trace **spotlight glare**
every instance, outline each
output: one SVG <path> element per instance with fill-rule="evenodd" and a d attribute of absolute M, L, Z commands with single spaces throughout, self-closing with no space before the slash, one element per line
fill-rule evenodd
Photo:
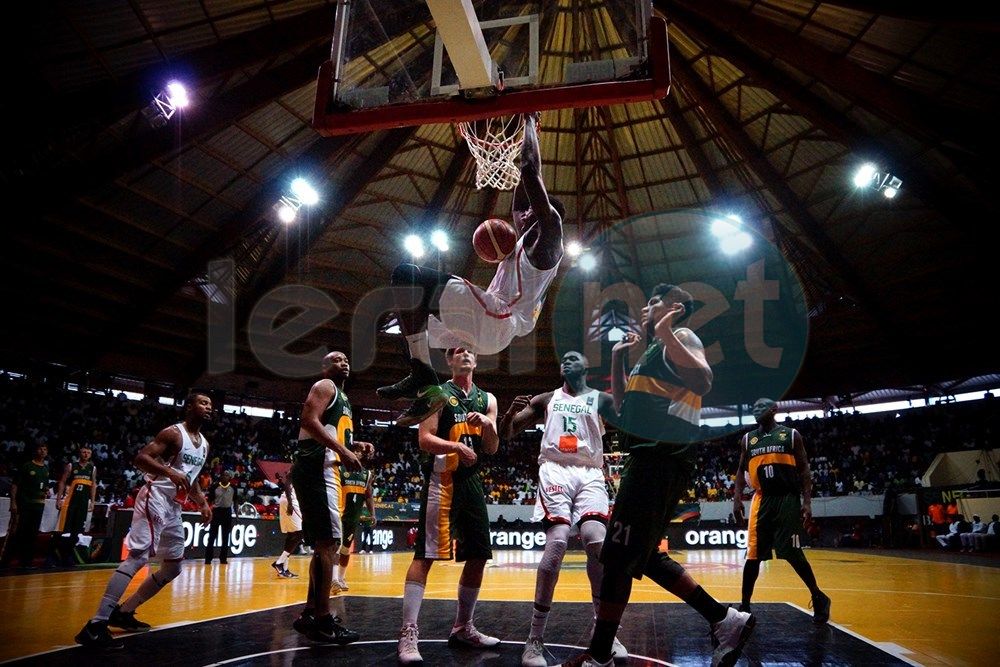
<path fill-rule="evenodd" d="M 277 210 L 277 214 L 280 221 L 289 224 L 295 221 L 297 212 L 294 208 L 285 204 L 280 204 Z"/>
<path fill-rule="evenodd" d="M 304 178 L 298 177 L 293 180 L 290 187 L 293 195 L 301 201 L 303 205 L 312 206 L 319 202 L 319 194 Z"/>
<path fill-rule="evenodd" d="M 898 189 L 891 187 L 886 187 L 883 191 L 883 195 L 888 199 L 893 199 L 898 193 Z"/>
<path fill-rule="evenodd" d="M 590 271 L 596 268 L 597 264 L 597 260 L 595 256 L 589 253 L 580 256 L 578 264 L 581 269 L 585 271 Z"/>
<path fill-rule="evenodd" d="M 583 245 L 578 241 L 574 240 L 567 243 L 565 249 L 567 255 L 572 258 L 575 258 L 581 255 L 583 251 Z"/>
<path fill-rule="evenodd" d="M 747 232 L 740 232 L 724 238 L 720 242 L 720 246 L 723 252 L 728 255 L 733 255 L 749 248 L 753 242 L 752 237 Z"/>
<path fill-rule="evenodd" d="M 423 241 L 419 236 L 410 233 L 404 240 L 404 247 L 409 254 L 414 258 L 420 258 L 425 254 L 425 249 Z"/>
<path fill-rule="evenodd" d="M 180 109 L 186 108 L 190 104 L 190 100 L 188 94 L 184 85 L 177 81 L 171 81 L 166 85 L 167 95 L 168 102 L 175 108 Z"/>
<path fill-rule="evenodd" d="M 866 163 L 859 168 L 855 173 L 853 180 L 855 187 L 860 188 L 868 186 L 878 171 L 878 167 L 871 163 Z"/>
<path fill-rule="evenodd" d="M 733 236 L 739 233 L 739 229 L 731 220 L 717 219 L 712 222 L 711 229 L 711 233 L 718 238 L 723 239 Z"/>
<path fill-rule="evenodd" d="M 618 342 L 623 340 L 625 333 L 620 327 L 614 327 L 608 331 L 608 340 L 611 342 Z"/>
<path fill-rule="evenodd" d="M 431 244 L 441 252 L 445 252 L 449 250 L 449 240 L 447 235 L 443 230 L 437 229 L 432 232 L 430 238 Z"/>

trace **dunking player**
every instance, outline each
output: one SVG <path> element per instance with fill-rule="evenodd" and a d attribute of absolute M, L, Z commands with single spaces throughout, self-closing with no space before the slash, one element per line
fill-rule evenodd
<path fill-rule="evenodd" d="M 340 477 L 336 468 L 340 465 L 352 470 L 361 469 L 361 462 L 352 450 L 357 450 L 365 459 L 374 452 L 371 443 L 353 441 L 353 426 L 351 406 L 343 389 L 350 372 L 350 364 L 345 353 L 334 351 L 325 356 L 322 363 L 323 378 L 312 386 L 303 407 L 297 446 L 290 476 L 301 511 L 305 542 L 314 549 L 309 568 L 309 584 L 305 608 L 293 625 L 294 629 L 315 642 L 346 644 L 358 640 L 359 634 L 340 625 L 330 612 L 330 597 L 334 564 L 342 537 L 340 506 Z"/>
<path fill-rule="evenodd" d="M 280 577 L 287 578 L 294 578 L 300 576 L 287 568 L 288 559 L 298 548 L 302 541 L 303 536 L 301 511 L 291 482 L 279 472 L 275 474 L 276 481 L 281 487 L 281 494 L 279 500 L 279 524 L 281 532 L 285 534 L 285 540 L 282 553 L 271 565 Z"/>
<path fill-rule="evenodd" d="M 706 360 L 701 340 L 690 329 L 677 326 L 692 314 L 692 295 L 672 285 L 660 284 L 655 287 L 641 317 L 650 343 L 625 383 L 625 351 L 640 342 L 637 334 L 630 333 L 612 349 L 612 389 L 616 404 L 620 405 L 619 426 L 623 433 L 622 446 L 628 453 L 601 557 L 604 569 L 597 619 L 588 652 L 565 664 L 590 666 L 611 665 L 613 640 L 632 589 L 632 581 L 645 575 L 689 604 L 709 622 L 715 648 L 711 665 L 731 667 L 737 660 L 756 622 L 752 615 L 723 607 L 699 585 L 681 565 L 657 549 L 682 494 L 686 491 L 692 468 L 692 454 L 700 420 L 701 398 L 711 389 L 713 374 Z"/>
<path fill-rule="evenodd" d="M 74 550 L 80 533 L 84 532 L 87 515 L 94 509 L 97 487 L 97 470 L 91 459 L 92 452 L 90 447 L 84 445 L 79 448 L 77 461 L 67 463 L 57 486 L 56 505 L 60 511 L 56 529 L 57 535 L 69 534 L 68 541 L 62 542 L 66 548 L 61 558 L 66 565 L 75 565 Z"/>
<path fill-rule="evenodd" d="M 602 419 L 618 421 L 611 394 L 592 389 L 586 385 L 587 359 L 579 352 L 571 351 L 563 354 L 561 368 L 563 384 L 559 389 L 532 397 L 517 397 L 501 421 L 500 435 L 507 440 L 544 418 L 544 428 L 539 458 L 539 479 L 533 521 L 542 521 L 546 529 L 545 549 L 537 570 L 535 598 L 530 631 L 522 656 L 522 665 L 526 667 L 544 667 L 546 663 L 543 636 L 571 527 L 578 527 L 587 558 L 587 569 L 596 613 L 601 586 L 602 568 L 599 557 L 606 532 L 609 502 L 603 470 Z M 627 662 L 628 654 L 616 637 L 613 646 L 614 659 L 619 662 Z"/>
<path fill-rule="evenodd" d="M 431 391 L 426 397 L 417 396 L 424 388 L 439 383 L 430 363 L 430 347 L 445 349 L 460 346 L 478 354 L 495 354 L 508 347 L 514 337 L 527 335 L 534 329 L 547 289 L 556 275 L 562 255 L 562 221 L 565 211 L 563 203 L 548 195 L 542 180 L 537 131 L 537 113 L 525 117 L 524 140 L 520 157 L 521 179 L 514 192 L 512 216 L 518 235 L 514 251 L 499 264 L 490 286 L 484 290 L 459 277 L 407 263 L 398 265 L 392 275 L 392 286 L 421 288 L 422 292 L 420 304 L 413 310 L 404 303 L 399 304 L 400 326 L 407 340 L 411 369 L 410 375 L 395 384 L 377 389 L 379 396 L 386 399 L 421 398 L 397 419 L 397 424 L 406 426 L 418 423 L 442 407 L 446 397 Z"/>
<path fill-rule="evenodd" d="M 341 466 L 341 499 L 343 530 L 343 543 L 340 549 L 339 564 L 334 566 L 333 585 L 342 591 L 350 590 L 344 576 L 350 560 L 350 553 L 362 512 L 366 506 L 369 511 L 370 519 L 374 524 L 376 517 L 372 488 L 374 480 L 374 472 L 369 470 L 350 470 Z"/>
<path fill-rule="evenodd" d="M 136 609 L 180 574 L 184 553 L 184 537 L 180 500 L 187 496 L 197 503 L 205 525 L 210 525 L 212 511 L 198 483 L 197 478 L 207 458 L 209 448 L 207 440 L 200 432 L 201 425 L 212 415 L 212 401 L 206 394 L 193 392 L 185 399 L 185 420 L 164 429 L 137 454 L 134 463 L 145 475 L 146 482 L 136 497 L 131 527 L 125 541 L 130 553 L 112 575 L 95 615 L 74 638 L 84 646 L 107 648 L 122 648 L 124 644 L 109 633 L 108 625 L 130 631 L 147 631 L 151 626 L 134 618 Z M 119 600 L 135 574 L 143 568 L 152 557 L 162 557 L 162 566 L 150 575 L 126 601 L 119 606 Z"/>
<path fill-rule="evenodd" d="M 403 619 L 397 650 L 399 664 L 407 665 L 423 664 L 418 648 L 418 616 L 429 572 L 435 560 L 465 561 L 458 588 L 456 617 L 448 640 L 449 645 L 485 648 L 499 645 L 499 639 L 482 634 L 474 626 L 473 617 L 486 563 L 492 556 L 485 496 L 479 474 L 479 454 L 495 454 L 499 443 L 496 427 L 497 399 L 472 383 L 477 356 L 472 351 L 459 348 L 445 353 L 453 378 L 441 387 L 446 400 L 443 410 L 420 424 L 418 440 L 420 449 L 426 453 L 419 525 L 415 554 L 407 572 L 404 586 Z M 452 540 L 457 540 L 457 549 L 453 555 Z"/>
<path fill-rule="evenodd" d="M 761 398 L 753 404 L 753 413 L 759 428 L 744 435 L 741 442 L 741 455 L 736 476 L 733 512 L 736 519 L 742 521 L 744 512 L 742 498 L 744 483 L 743 472 L 747 471 L 755 492 L 751 504 L 748 531 L 748 549 L 743 574 L 741 611 L 749 611 L 750 603 L 762 560 L 770 560 L 774 551 L 779 558 L 786 560 L 808 588 L 812 596 L 815 623 L 822 624 L 829 620 L 831 601 L 818 587 L 814 573 L 803 552 L 800 545 L 802 523 L 811 520 L 811 473 L 802 437 L 796 429 L 778 425 L 775 420 L 777 405 L 773 399 Z"/>

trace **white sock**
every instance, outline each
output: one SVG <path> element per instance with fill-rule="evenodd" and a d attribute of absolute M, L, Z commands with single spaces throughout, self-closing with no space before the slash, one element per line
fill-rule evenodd
<path fill-rule="evenodd" d="M 533 611 L 530 630 L 529 634 L 529 638 L 543 638 L 548 616 L 550 610 L 540 610 L 537 602 L 533 607 Z"/>
<path fill-rule="evenodd" d="M 285 551 L 280 555 L 275 562 L 280 565 L 284 565 L 287 562 L 291 552 Z"/>
<path fill-rule="evenodd" d="M 461 627 L 472 620 L 476 603 L 480 591 L 480 587 L 467 587 L 459 584 L 458 591 L 457 608 L 456 617 L 453 629 Z"/>
<path fill-rule="evenodd" d="M 430 358 L 428 333 L 426 329 L 418 333 L 406 336 L 410 357 L 421 361 L 428 365 L 431 364 Z"/>
<path fill-rule="evenodd" d="M 333 565 L 332 576 L 334 581 L 335 581 L 339 580 L 340 576 L 340 568 L 339 564 L 335 564 Z"/>
<path fill-rule="evenodd" d="M 425 585 L 420 583 L 407 581 L 404 586 L 403 609 L 403 625 L 416 625 L 419 612 L 425 589 Z"/>

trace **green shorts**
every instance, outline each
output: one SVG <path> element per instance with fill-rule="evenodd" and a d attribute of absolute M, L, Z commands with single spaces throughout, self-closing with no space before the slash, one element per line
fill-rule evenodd
<path fill-rule="evenodd" d="M 489 534 L 490 530 L 484 491 L 478 474 L 457 482 L 452 481 L 452 472 L 433 472 L 424 484 L 421 499 L 421 506 L 415 550 L 415 558 L 448 560 L 452 558 L 460 562 L 467 560 L 489 560 L 492 556 Z M 452 549 L 452 540 L 457 541 L 457 549 Z"/>
<path fill-rule="evenodd" d="M 298 457 L 291 469 L 290 476 L 297 499 L 302 518 L 303 539 L 307 545 L 314 546 L 321 541 L 338 540 L 342 538 L 342 531 L 340 511 L 340 487 L 339 476 L 332 465 L 322 456 Z"/>
<path fill-rule="evenodd" d="M 752 498 L 749 519 L 747 560 L 770 560 L 774 551 L 778 558 L 787 560 L 801 554 L 801 536 L 802 530 L 801 503 L 799 495 L 764 496 L 758 493 Z"/>
<path fill-rule="evenodd" d="M 693 465 L 690 458 L 653 447 L 633 449 L 625 463 L 601 554 L 601 561 L 606 567 L 625 572 L 637 579 L 641 579 L 649 557 L 656 552 L 680 500 L 687 491 Z"/>
<path fill-rule="evenodd" d="M 365 500 L 364 496 L 348 498 L 342 513 L 342 526 L 343 538 L 342 542 L 344 546 L 350 546 L 353 542 L 355 534 L 365 507 Z"/>

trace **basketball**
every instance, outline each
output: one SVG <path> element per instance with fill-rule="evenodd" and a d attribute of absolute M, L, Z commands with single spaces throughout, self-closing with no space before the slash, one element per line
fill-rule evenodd
<path fill-rule="evenodd" d="M 501 261 L 514 251 L 517 238 L 514 228 L 506 221 L 494 218 L 485 220 L 476 229 L 473 236 L 473 246 L 478 256 L 486 262 L 497 263 Z"/>

